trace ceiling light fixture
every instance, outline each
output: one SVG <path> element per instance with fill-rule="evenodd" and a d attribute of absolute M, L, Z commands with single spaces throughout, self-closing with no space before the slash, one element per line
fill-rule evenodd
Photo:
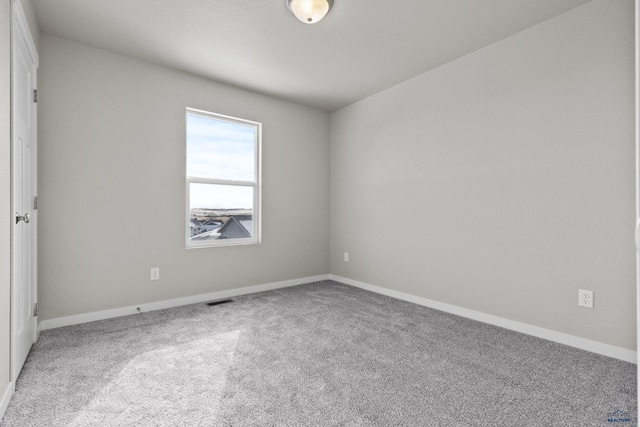
<path fill-rule="evenodd" d="M 302 22 L 309 24 L 315 23 L 323 19 L 333 5 L 333 0 L 287 0 L 287 6 L 296 17 Z"/>

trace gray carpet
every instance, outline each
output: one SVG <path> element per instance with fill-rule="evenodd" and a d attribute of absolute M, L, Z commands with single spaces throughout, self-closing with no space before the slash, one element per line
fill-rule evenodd
<path fill-rule="evenodd" d="M 572 426 L 637 425 L 636 367 L 634 365 L 371 293 L 331 281 L 327 281 L 234 298 L 234 303 L 210 307 L 201 304 L 44 331 L 28 358 L 1 426 L 452 426 Z"/>

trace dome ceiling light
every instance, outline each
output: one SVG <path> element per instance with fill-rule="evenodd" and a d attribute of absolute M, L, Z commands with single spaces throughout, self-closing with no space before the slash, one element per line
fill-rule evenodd
<path fill-rule="evenodd" d="M 299 20 L 307 24 L 312 24 L 318 22 L 324 18 L 324 17 L 329 11 L 333 4 L 333 0 L 287 0 L 287 6 L 296 17 Z"/>

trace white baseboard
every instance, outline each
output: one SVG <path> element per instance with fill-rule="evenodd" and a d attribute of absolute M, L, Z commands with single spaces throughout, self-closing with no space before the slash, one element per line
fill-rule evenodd
<path fill-rule="evenodd" d="M 233 289 L 162 301 L 142 304 L 119 308 L 64 317 L 45 320 L 40 323 L 38 328 L 40 331 L 50 329 L 125 316 L 139 313 L 159 310 L 204 302 L 260 292 L 288 287 L 330 279 L 328 275 L 321 275 L 284 281 Z"/>
<path fill-rule="evenodd" d="M 71 316 L 41 321 L 38 331 L 135 314 L 139 313 L 138 308 L 143 312 L 159 310 L 186 305 L 288 287 L 324 280 L 334 280 L 352 286 L 431 308 L 529 335 L 632 363 L 637 363 L 637 352 L 606 344 L 511 320 L 400 292 L 335 275 L 327 274 L 290 280 L 209 293 L 169 300 L 137 305 L 114 309 Z"/>
<path fill-rule="evenodd" d="M 14 384 L 16 384 L 14 382 L 10 382 L 7 387 L 1 399 L 0 400 L 0 421 L 2 421 L 15 390 Z"/>
<path fill-rule="evenodd" d="M 598 354 L 637 364 L 637 352 L 630 350 L 581 338 L 551 330 L 499 317 L 420 297 L 334 275 L 329 275 L 330 279 L 338 282 L 420 305 L 504 328 L 566 345 Z"/>

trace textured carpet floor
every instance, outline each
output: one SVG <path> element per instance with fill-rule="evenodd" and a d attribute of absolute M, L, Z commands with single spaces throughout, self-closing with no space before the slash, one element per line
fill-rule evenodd
<path fill-rule="evenodd" d="M 17 384 L 17 391 L 0 426 L 358 426 L 572 426 L 637 425 L 635 365 L 597 355 L 328 281 L 234 298 L 233 303 L 209 307 L 204 304 L 195 305 L 44 331 L 28 358 Z"/>

